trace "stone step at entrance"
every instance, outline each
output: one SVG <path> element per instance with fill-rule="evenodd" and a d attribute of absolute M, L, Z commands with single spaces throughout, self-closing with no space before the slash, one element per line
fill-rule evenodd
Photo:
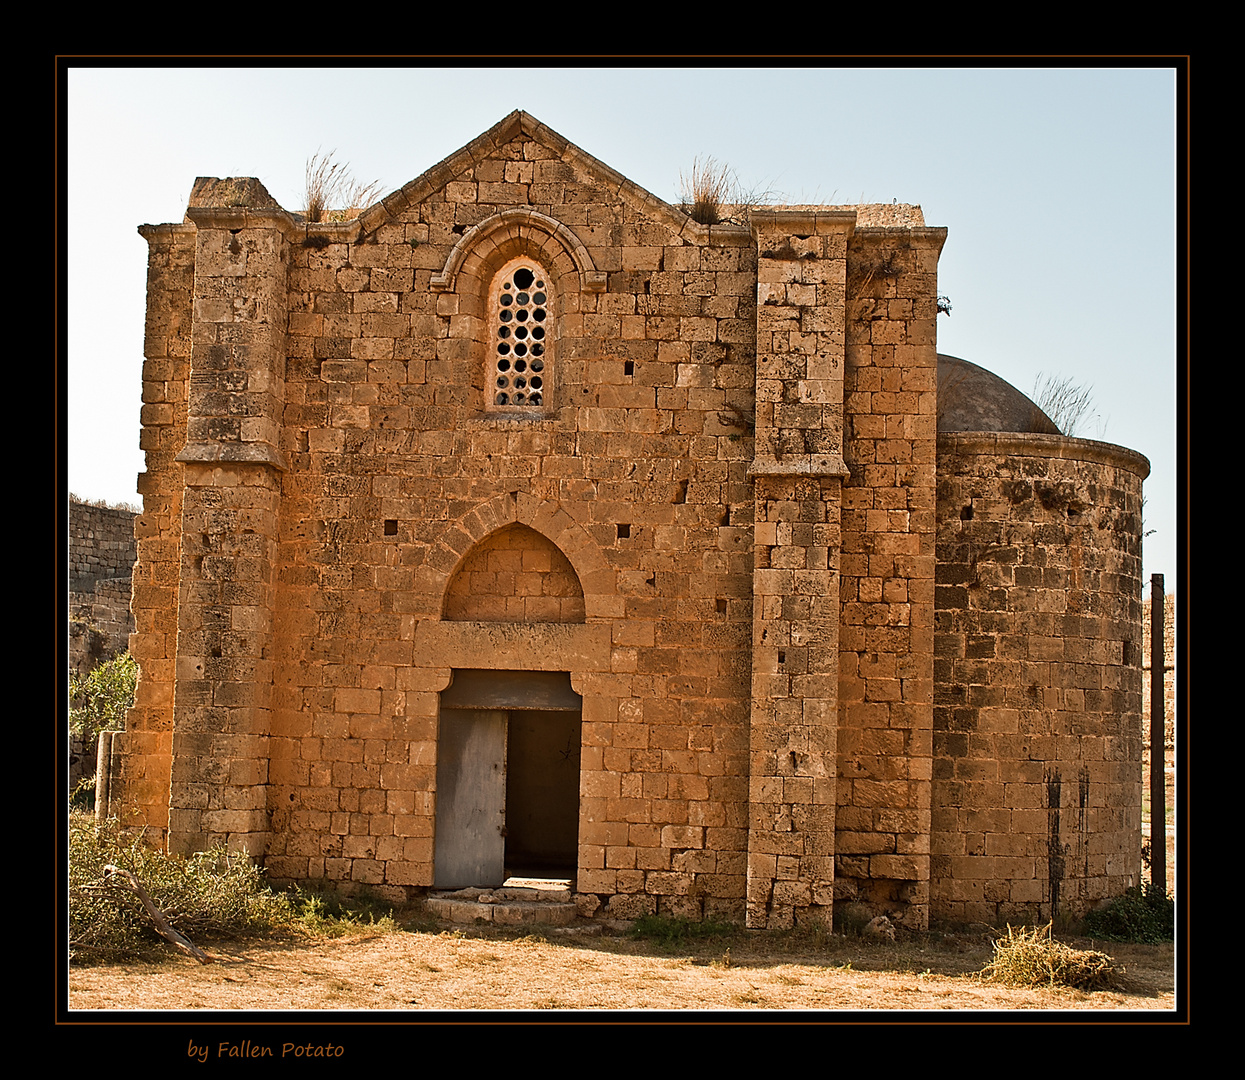
<path fill-rule="evenodd" d="M 571 879 L 567 878 L 540 878 L 511 876 L 498 888 L 470 888 L 432 891 L 426 901 L 428 911 L 440 920 L 461 923 L 474 923 L 478 920 L 505 925 L 543 925 L 563 927 L 573 924 L 578 916 L 578 909 L 573 900 Z"/>

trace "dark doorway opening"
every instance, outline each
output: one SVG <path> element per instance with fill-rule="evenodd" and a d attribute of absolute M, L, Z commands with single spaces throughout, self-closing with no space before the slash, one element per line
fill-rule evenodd
<path fill-rule="evenodd" d="M 505 865 L 508 876 L 539 877 L 574 877 L 578 859 L 578 822 L 581 720 L 579 713 L 526 710 L 511 710 L 508 715 L 508 759 L 505 816 Z"/>
<path fill-rule="evenodd" d="M 434 879 L 437 888 L 497 887 L 510 878 L 576 880 L 578 857 L 579 785 L 582 730 L 582 700 L 570 687 L 569 673 L 458 670 L 450 687 L 442 693 L 437 773 L 437 800 Z"/>

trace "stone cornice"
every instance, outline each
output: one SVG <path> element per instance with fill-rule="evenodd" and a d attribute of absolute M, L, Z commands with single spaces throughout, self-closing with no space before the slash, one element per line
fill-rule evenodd
<path fill-rule="evenodd" d="M 283 209 L 260 209 L 240 207 L 189 207 L 185 216 L 198 228 L 242 229 L 247 228 L 268 228 L 278 230 L 292 243 L 300 243 L 307 235 L 307 226 L 295 220 L 293 216 Z"/>
<path fill-rule="evenodd" d="M 788 455 L 781 460 L 770 458 L 757 458 L 749 466 L 747 475 L 751 478 L 758 476 L 810 476 L 819 477 L 848 476 L 850 471 L 841 455 L 835 454 Z"/>
<path fill-rule="evenodd" d="M 198 443 L 187 445 L 174 459 L 182 464 L 197 464 L 262 465 L 285 471 L 289 468 L 283 454 L 277 449 L 266 443 Z"/>
<path fill-rule="evenodd" d="M 1040 457 L 1080 461 L 1090 461 L 1125 469 L 1144 479 L 1150 474 L 1150 463 L 1144 455 L 1122 446 L 1098 441 L 1049 434 L 1006 432 L 944 432 L 937 435 L 938 453 L 953 453 Z"/>
<path fill-rule="evenodd" d="M 850 236 L 856 225 L 856 212 L 852 210 L 786 210 L 761 207 L 751 210 L 749 216 L 753 231 L 759 228 L 780 228 L 791 231 L 801 230 L 810 233 L 816 232 L 818 226 L 834 226 L 847 231 Z"/>

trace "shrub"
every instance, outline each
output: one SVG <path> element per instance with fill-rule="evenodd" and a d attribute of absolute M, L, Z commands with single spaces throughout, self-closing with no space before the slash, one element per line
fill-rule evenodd
<path fill-rule="evenodd" d="M 1101 909 L 1091 912 L 1084 921 L 1083 932 L 1088 936 L 1105 940 L 1149 944 L 1168 942 L 1174 940 L 1174 899 L 1153 883 L 1133 888 Z"/>
<path fill-rule="evenodd" d="M 86 958 L 113 959 L 150 952 L 161 940 L 137 897 L 125 888 L 107 880 L 104 868 L 110 864 L 131 871 L 174 927 L 189 937 L 225 937 L 265 930 L 288 922 L 294 914 L 288 899 L 265 888 L 261 870 L 244 854 L 227 852 L 222 845 L 187 858 L 169 856 L 148 846 L 141 836 L 123 838 L 114 819 L 97 826 L 92 814 L 71 812 L 69 832 L 69 917 L 71 962 Z"/>
<path fill-rule="evenodd" d="M 994 959 L 981 970 L 983 980 L 1021 988 L 1044 986 L 1064 986 L 1088 990 L 1109 988 L 1116 984 L 1117 974 L 1113 959 L 1104 953 L 1085 950 L 1076 950 L 1052 939 L 1052 926 L 1049 922 L 1045 927 L 1015 931 L 1009 925 L 1006 939 L 1000 937 L 994 943 Z"/>
<path fill-rule="evenodd" d="M 138 671 L 137 662 L 126 652 L 96 667 L 83 679 L 73 672 L 69 675 L 71 704 L 69 722 L 71 734 L 82 737 L 92 744 L 102 730 L 120 730 L 124 725 L 126 712 L 133 704 Z"/>
<path fill-rule="evenodd" d="M 126 713 L 133 704 L 138 671 L 137 663 L 127 652 L 97 666 L 84 678 L 71 670 L 69 677 L 70 708 L 69 717 L 70 736 L 82 739 L 88 755 L 94 752 L 100 732 L 108 730 L 121 730 L 124 726 Z M 94 769 L 71 793 L 70 805 L 87 806 L 92 798 L 95 786 Z"/>

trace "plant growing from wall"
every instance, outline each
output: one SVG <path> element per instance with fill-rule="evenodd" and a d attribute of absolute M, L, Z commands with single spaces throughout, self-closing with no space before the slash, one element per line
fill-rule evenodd
<path fill-rule="evenodd" d="M 718 162 L 711 155 L 702 159 L 698 156 L 694 160 L 689 174 L 680 173 L 679 181 L 680 201 L 682 207 L 697 223 L 707 225 L 719 224 L 722 220 L 722 211 L 736 182 L 734 173 L 729 166 Z"/>
<path fill-rule="evenodd" d="M 679 173 L 679 206 L 696 222 L 703 225 L 711 225 L 727 223 L 746 224 L 751 207 L 773 202 L 776 197 L 774 192 L 757 188 L 743 189 L 734 170 L 711 156 L 702 157 L 696 156 L 689 174 Z"/>
<path fill-rule="evenodd" d="M 1065 436 L 1076 436 L 1086 420 L 1097 414 L 1094 404 L 1092 385 L 1080 385 L 1071 377 L 1058 377 L 1039 372 L 1035 379 L 1033 394 L 1033 400 Z M 1100 421 L 1099 428 L 1105 428 L 1105 424 Z"/>
<path fill-rule="evenodd" d="M 355 180 L 347 164 L 334 162 L 335 149 L 323 155 L 318 152 L 306 161 L 304 211 L 308 222 L 348 221 L 358 216 L 359 212 L 369 206 L 383 190 L 380 181 L 362 184 Z"/>

